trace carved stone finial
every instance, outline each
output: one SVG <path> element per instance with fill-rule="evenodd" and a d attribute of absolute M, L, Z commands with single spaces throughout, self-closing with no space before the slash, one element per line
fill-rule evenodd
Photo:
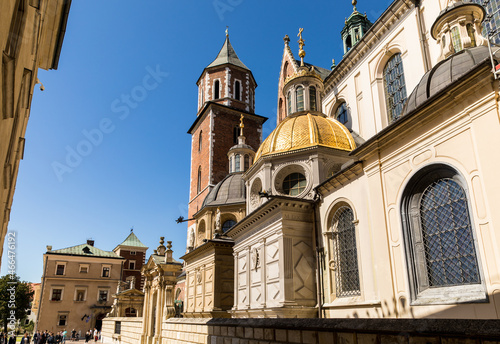
<path fill-rule="evenodd" d="M 288 46 L 290 39 L 288 35 L 285 35 L 285 37 L 283 39 L 285 43 L 285 45 L 286 45 Z"/>

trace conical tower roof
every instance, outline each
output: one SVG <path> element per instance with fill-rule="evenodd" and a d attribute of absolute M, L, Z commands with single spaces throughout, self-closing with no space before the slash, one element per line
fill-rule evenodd
<path fill-rule="evenodd" d="M 229 36 L 230 35 L 226 34 L 226 38 L 223 46 L 219 52 L 215 60 L 209 65 L 205 68 L 210 68 L 226 64 L 231 64 L 244 69 L 249 70 L 249 69 L 238 57 L 236 53 L 229 40 Z"/>
<path fill-rule="evenodd" d="M 148 248 L 147 246 L 143 244 L 133 232 L 131 232 L 127 238 L 120 244 L 114 249 L 114 251 L 120 246 L 125 246 L 141 248 Z"/>

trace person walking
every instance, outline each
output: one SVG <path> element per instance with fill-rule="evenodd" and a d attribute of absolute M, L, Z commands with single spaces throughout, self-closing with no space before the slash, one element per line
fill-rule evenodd
<path fill-rule="evenodd" d="M 25 333 L 21 340 L 21 344 L 29 344 L 30 342 L 30 337 L 29 337 L 27 332 L 25 332 Z"/>

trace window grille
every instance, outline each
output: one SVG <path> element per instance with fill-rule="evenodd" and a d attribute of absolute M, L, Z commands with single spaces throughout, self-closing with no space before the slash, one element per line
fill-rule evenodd
<path fill-rule="evenodd" d="M 354 218 L 352 209 L 346 206 L 342 206 L 334 213 L 332 224 L 336 273 L 336 293 L 338 297 L 343 297 L 360 295 L 360 286 L 358 266 L 357 251 Z"/>
<path fill-rule="evenodd" d="M 448 178 L 443 178 L 428 186 L 423 193 L 419 205 L 421 223 L 429 283 L 429 287 L 438 287 L 480 283 L 479 273 L 466 196 L 461 186 L 453 180 Z"/>
<path fill-rule="evenodd" d="M 407 97 L 405 83 L 404 73 L 402 61 L 400 52 L 391 57 L 384 68 L 383 74 L 384 76 L 384 82 L 387 110 L 390 123 L 391 122 L 399 118 L 402 112 Z"/>

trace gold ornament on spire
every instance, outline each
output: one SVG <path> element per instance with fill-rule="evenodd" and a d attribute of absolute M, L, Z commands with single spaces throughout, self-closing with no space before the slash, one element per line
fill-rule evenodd
<path fill-rule="evenodd" d="M 228 26 L 226 26 L 226 29 L 225 32 L 227 38 L 229 35 L 228 30 Z"/>
<path fill-rule="evenodd" d="M 305 46 L 305 41 L 302 37 L 303 28 L 299 28 L 299 32 L 297 36 L 299 37 L 298 44 L 299 42 L 299 56 L 301 59 L 301 66 L 304 66 L 304 58 L 306 54 L 306 53 L 303 49 L 304 44 Z"/>
<path fill-rule="evenodd" d="M 352 4 L 354 8 L 353 7 L 353 12 L 356 12 L 357 10 L 356 6 L 357 4 L 357 0 L 352 0 Z"/>
<path fill-rule="evenodd" d="M 244 124 L 243 122 L 244 116 L 245 115 L 241 114 L 240 121 L 240 136 L 243 136 L 243 132 Z"/>

